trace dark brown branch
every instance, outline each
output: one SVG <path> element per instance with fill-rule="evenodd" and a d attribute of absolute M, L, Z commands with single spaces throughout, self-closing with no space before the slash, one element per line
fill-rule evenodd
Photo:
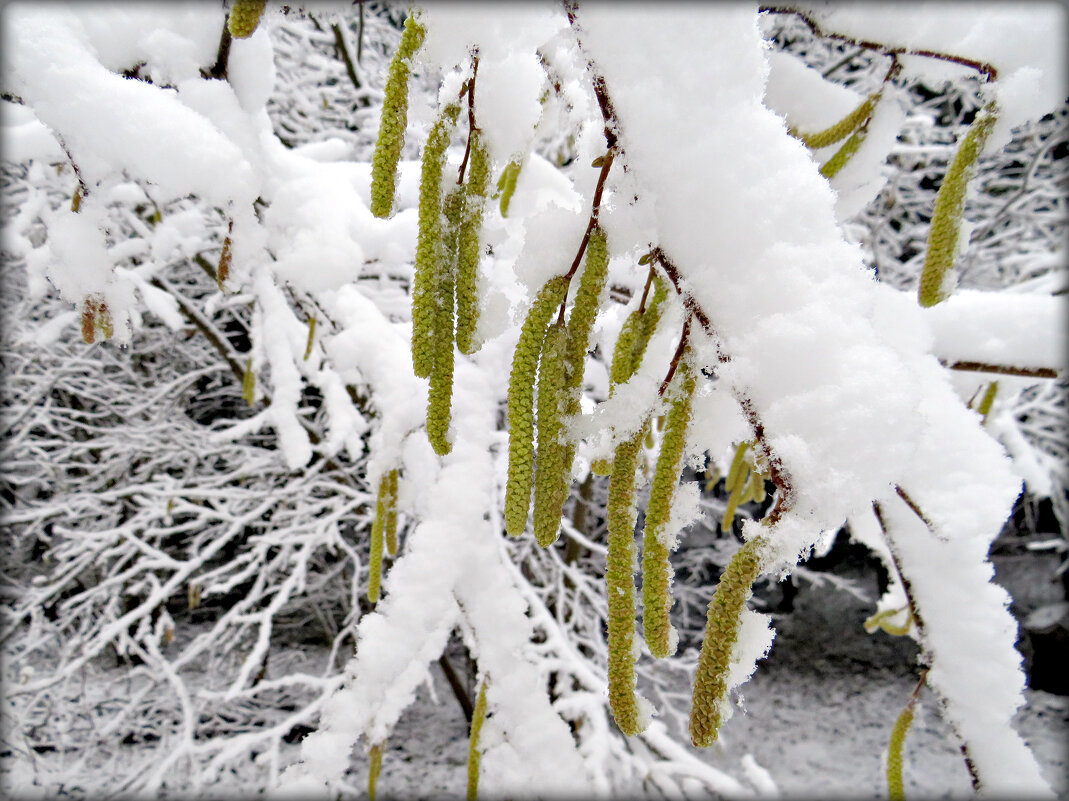
<path fill-rule="evenodd" d="M 958 361 L 953 363 L 941 362 L 950 369 L 971 372 L 979 372 L 1015 376 L 1052 379 L 1059 378 L 1059 370 L 1046 367 L 1033 368 L 994 364 L 972 361 Z"/>
<path fill-rule="evenodd" d="M 466 720 L 470 725 L 473 715 L 473 706 L 472 702 L 459 678 L 453 669 L 446 655 L 444 653 L 439 657 L 438 662 L 464 714 Z"/>
<path fill-rule="evenodd" d="M 208 72 L 207 77 L 218 79 L 227 80 L 227 72 L 228 62 L 232 39 L 228 25 L 229 13 L 224 20 L 223 26 L 217 53 L 217 58 L 215 63 Z"/>
<path fill-rule="evenodd" d="M 662 398 L 677 370 L 679 362 L 688 344 L 690 324 L 692 316 L 688 316 L 684 322 L 679 342 L 675 352 L 670 363 L 669 369 L 659 389 L 659 396 Z"/>
<path fill-rule="evenodd" d="M 469 160 L 473 136 L 477 130 L 474 111 L 474 95 L 479 61 L 478 56 L 478 47 L 472 51 L 472 76 L 469 82 L 466 82 L 460 96 L 466 91 L 467 97 L 468 135 L 465 150 L 458 172 L 457 185 L 463 185 L 465 171 Z"/>
<path fill-rule="evenodd" d="M 683 290 L 681 283 L 681 279 L 678 269 L 659 246 L 652 251 L 652 259 L 661 265 L 676 291 L 683 301 L 685 307 L 698 321 L 707 334 L 715 339 L 716 335 L 709 318 L 701 307 L 691 295 Z M 726 357 L 720 355 L 720 361 L 727 361 Z"/>
<path fill-rule="evenodd" d="M 598 222 L 602 198 L 606 181 L 614 159 L 614 152 L 611 148 L 601 159 L 600 171 L 593 197 L 591 211 L 583 237 L 573 262 L 565 277 L 569 282 L 576 273 L 588 246 L 590 237 Z M 558 322 L 563 324 L 567 292 L 561 305 L 558 317 Z"/>
<path fill-rule="evenodd" d="M 930 520 L 925 515 L 918 505 L 906 492 L 901 486 L 896 484 L 895 491 L 913 512 L 924 524 L 932 534 L 939 536 L 936 528 Z"/>
<path fill-rule="evenodd" d="M 748 397 L 736 394 L 736 399 L 754 434 L 755 441 L 754 450 L 762 455 L 767 465 L 770 478 L 777 489 L 777 493 L 774 505 L 765 517 L 763 522 L 770 526 L 774 525 L 790 510 L 794 502 L 794 488 L 779 456 L 774 453 L 767 441 L 763 423 L 753 406 L 752 400 Z"/>
<path fill-rule="evenodd" d="M 348 75 L 355 88 L 359 90 L 363 88 L 355 69 L 347 47 L 342 29 L 338 23 L 333 23 L 331 26 L 334 36 L 336 50 L 343 61 Z"/>
<path fill-rule="evenodd" d="M 997 69 L 991 64 L 951 54 L 927 50 L 918 50 L 902 47 L 896 48 L 877 42 L 856 39 L 846 35 L 833 32 L 825 32 L 807 13 L 791 7 L 763 6 L 759 8 L 759 13 L 778 14 L 793 14 L 799 17 L 813 33 L 819 37 L 840 41 L 866 49 L 873 50 L 889 56 L 908 55 L 926 57 L 958 64 L 979 71 L 986 82 L 992 82 L 997 79 Z"/>

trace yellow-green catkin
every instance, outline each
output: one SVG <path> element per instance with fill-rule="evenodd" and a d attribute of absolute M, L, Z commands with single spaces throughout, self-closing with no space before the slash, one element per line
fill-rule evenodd
<path fill-rule="evenodd" d="M 616 385 L 626 382 L 634 372 L 632 359 L 634 347 L 641 325 L 641 314 L 636 308 L 626 318 L 618 336 L 610 366 L 610 398 Z"/>
<path fill-rule="evenodd" d="M 914 717 L 914 703 L 912 699 L 895 722 L 889 742 L 887 762 L 887 776 L 888 796 L 891 801 L 904 801 L 903 762 L 903 751 L 905 739 Z"/>
<path fill-rule="evenodd" d="M 375 801 L 376 795 L 376 788 L 381 769 L 384 743 L 376 743 L 369 749 L 368 797 L 370 801 Z"/>
<path fill-rule="evenodd" d="M 229 32 L 233 38 L 248 38 L 254 33 L 259 24 L 266 5 L 266 0 L 234 0 L 228 18 L 227 24 Z"/>
<path fill-rule="evenodd" d="M 567 333 L 566 325 L 556 322 L 549 326 L 543 343 L 538 372 L 537 391 L 537 453 L 534 486 L 533 527 L 535 540 L 544 548 L 556 541 L 559 534 L 561 513 L 567 494 L 571 463 L 565 464 L 567 448 L 562 441 L 563 428 L 562 415 L 565 397 Z"/>
<path fill-rule="evenodd" d="M 471 133 L 471 150 L 467 181 L 464 190 L 463 214 L 459 229 L 457 252 L 457 316 L 456 343 L 461 352 L 470 356 L 476 349 L 474 334 L 478 320 L 478 269 L 480 257 L 480 236 L 489 181 L 490 165 L 489 154 L 477 130 Z"/>
<path fill-rule="evenodd" d="M 664 541 L 664 533 L 669 523 L 672 501 L 681 473 L 696 379 L 684 357 L 680 363 L 675 384 L 676 391 L 669 410 L 646 511 L 642 569 L 643 573 L 643 623 L 646 642 L 652 655 L 657 658 L 667 657 L 674 651 L 669 614 L 672 604 L 670 589 L 672 570 L 669 559 L 669 550 Z"/>
<path fill-rule="evenodd" d="M 408 85 L 411 58 L 422 45 L 426 31 L 416 20 L 414 16 L 410 15 L 406 20 L 399 46 L 391 62 L 385 87 L 381 121 L 372 163 L 371 201 L 370 208 L 375 217 L 386 218 L 391 214 L 397 182 L 397 167 L 402 151 L 407 123 L 408 97 Z"/>
<path fill-rule="evenodd" d="M 486 692 L 487 688 L 487 681 L 485 677 L 480 684 L 479 690 L 473 711 L 470 729 L 468 762 L 467 767 L 467 801 L 476 801 L 478 793 L 478 785 L 480 769 L 481 753 L 480 740 L 481 730 L 486 718 L 487 710 Z"/>
<path fill-rule="evenodd" d="M 836 152 L 819 170 L 820 174 L 830 180 L 841 171 L 860 148 L 867 135 L 867 129 L 861 129 L 854 132 Z"/>
<path fill-rule="evenodd" d="M 303 361 L 307 361 L 311 355 L 315 339 L 315 335 L 317 323 L 317 318 L 313 315 L 308 322 L 308 334 L 306 344 L 306 346 L 303 357 Z"/>
<path fill-rule="evenodd" d="M 396 470 L 385 472 L 380 480 L 377 497 L 376 512 L 371 531 L 369 559 L 369 578 L 367 596 L 369 602 L 375 603 L 379 600 L 382 572 L 384 538 L 390 514 L 396 503 Z"/>
<path fill-rule="evenodd" d="M 919 284 L 918 299 L 921 307 L 932 307 L 948 297 L 947 278 L 953 267 L 959 247 L 959 237 L 967 187 L 977 161 L 997 118 L 995 103 L 989 103 L 978 115 L 964 137 L 937 193 L 929 234 L 925 262 Z"/>
<path fill-rule="evenodd" d="M 993 406 L 998 390 L 998 381 L 992 381 L 988 386 L 977 410 L 982 417 L 982 422 L 985 424 Z"/>
<path fill-rule="evenodd" d="M 768 540 L 760 536 L 747 542 L 738 550 L 725 570 L 708 608 L 706 629 L 695 675 L 689 730 L 693 744 L 697 747 L 707 747 L 717 740 L 720 726 L 724 718 L 723 709 L 728 700 L 727 676 L 738 635 L 741 618 L 751 593 L 751 586 L 761 572 L 762 552 Z"/>
<path fill-rule="evenodd" d="M 823 130 L 809 134 L 799 133 L 794 134 L 809 148 L 815 150 L 829 146 L 843 139 L 857 130 L 871 115 L 883 92 L 875 92 L 869 96 L 843 118 L 831 126 Z"/>
<path fill-rule="evenodd" d="M 436 453 L 441 456 L 451 452 L 448 434 L 451 418 L 451 408 L 454 365 L 454 327 L 455 321 L 456 249 L 463 203 L 461 191 L 453 190 L 443 203 L 446 226 L 434 269 L 435 285 L 431 339 L 429 344 L 433 350 L 427 410 L 427 435 Z"/>
<path fill-rule="evenodd" d="M 499 179 L 497 186 L 498 193 L 500 197 L 500 210 L 502 217 L 507 217 L 511 199 L 514 193 L 522 166 L 522 161 L 518 160 L 514 160 L 505 167 Z"/>
<path fill-rule="evenodd" d="M 256 377 L 252 365 L 252 358 L 250 357 L 246 362 L 242 383 L 242 396 L 248 406 L 253 406 L 255 402 L 255 389 Z"/>
<path fill-rule="evenodd" d="M 445 107 L 432 127 L 423 154 L 418 210 L 418 229 L 412 292 L 412 354 L 414 371 L 417 376 L 426 378 L 430 376 L 436 353 L 435 324 L 437 313 L 436 293 L 439 287 L 438 267 L 442 260 L 443 246 L 442 219 L 443 215 L 442 180 L 448 144 L 460 110 L 459 105 L 454 103 Z M 452 341 L 453 334 L 451 330 L 449 336 Z"/>
<path fill-rule="evenodd" d="M 548 280 L 536 298 L 521 329 L 511 368 L 508 392 L 509 458 L 504 517 L 507 531 L 511 536 L 520 536 L 525 529 L 528 516 L 534 469 L 534 395 L 537 367 L 548 325 L 552 316 L 563 300 L 569 282 L 563 275 Z"/>
<path fill-rule="evenodd" d="M 635 557 L 635 521 L 634 494 L 637 457 L 646 429 L 646 425 L 616 447 L 610 481 L 607 509 L 608 539 L 606 576 L 608 605 L 608 676 L 610 707 L 617 725 L 628 737 L 640 733 L 639 711 L 635 692 L 636 684 L 634 665 L 635 609 L 634 563 Z"/>
<path fill-rule="evenodd" d="M 399 471 L 395 469 L 385 474 L 388 482 L 387 492 L 388 502 L 386 506 L 385 539 L 387 552 L 391 557 L 396 556 L 398 549 L 397 531 L 398 527 L 398 513 L 397 509 L 398 493 L 398 483 Z"/>

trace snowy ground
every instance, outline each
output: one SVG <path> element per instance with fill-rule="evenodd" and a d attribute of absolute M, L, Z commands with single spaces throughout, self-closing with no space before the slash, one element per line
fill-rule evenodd
<path fill-rule="evenodd" d="M 891 727 L 915 686 L 917 647 L 910 641 L 880 632 L 867 636 L 861 625 L 872 606 L 842 590 L 801 580 L 793 612 L 775 615 L 778 633 L 772 652 L 743 690 L 743 705 L 725 726 L 720 742 L 702 756 L 727 773 L 739 776 L 741 756 L 749 753 L 768 770 L 785 796 L 828 799 L 866 799 L 886 795 L 882 760 Z M 467 723 L 440 670 L 434 668 L 434 699 L 426 687 L 420 689 L 417 702 L 405 712 L 387 744 L 378 785 L 378 798 L 463 798 L 466 791 Z M 970 797 L 969 779 L 952 733 L 938 715 L 934 697 L 925 689 L 920 710 L 906 741 L 905 789 L 908 800 Z M 1069 728 L 1069 698 L 1038 691 L 1027 691 L 1028 705 L 1019 713 L 1017 725 L 1038 758 L 1047 779 L 1062 796 L 1069 791 L 1066 778 Z M 13 778 L 32 783 L 34 770 L 54 792 L 32 793 L 35 798 L 51 797 L 66 787 L 96 788 L 90 795 L 110 795 L 118 788 L 106 776 L 64 775 L 61 755 L 36 755 L 34 767 L 4 759 L 7 778 L 4 789 L 10 792 Z M 346 780 L 354 796 L 366 788 L 367 762 L 360 746 Z M 866 592 L 876 592 L 873 574 L 839 572 Z M 220 797 L 248 797 L 249 786 L 216 786 Z M 295 744 L 283 748 L 282 761 L 295 760 L 300 752 Z M 1030 585 L 1033 596 L 1051 592 L 1034 579 Z M 1024 588 L 1013 587 L 1020 602 L 1031 603 Z M 168 797 L 182 797 L 181 787 L 169 787 Z"/>
<path fill-rule="evenodd" d="M 861 624 L 873 609 L 842 590 L 802 583 L 793 612 L 776 616 L 777 638 L 769 657 L 743 689 L 744 705 L 725 726 L 720 743 L 705 753 L 711 763 L 738 776 L 740 757 L 749 752 L 768 770 L 785 796 L 828 799 L 863 799 L 887 796 L 882 758 L 893 723 L 917 684 L 917 648 L 911 641 L 882 633 L 866 635 Z M 404 715 L 385 755 L 378 787 L 380 797 L 462 797 L 465 791 L 467 746 L 463 717 L 441 674 L 437 673 L 439 706 L 419 703 Z M 906 740 L 905 792 L 908 799 L 964 798 L 972 795 L 968 774 L 952 732 L 939 716 L 935 697 L 925 688 L 921 696 L 921 706 Z M 1069 698 L 1031 689 L 1016 724 L 1038 758 L 1045 777 L 1062 797 L 1068 793 L 1067 771 L 1069 747 Z M 366 767 L 361 765 L 352 780 L 360 787 L 366 780 Z"/>

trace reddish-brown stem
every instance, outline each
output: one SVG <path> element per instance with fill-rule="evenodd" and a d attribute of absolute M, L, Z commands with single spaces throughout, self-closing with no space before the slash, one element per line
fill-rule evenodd
<path fill-rule="evenodd" d="M 926 57 L 958 64 L 979 71 L 986 81 L 991 82 L 997 79 L 997 70 L 993 65 L 951 54 L 927 50 L 918 50 L 901 47 L 896 48 L 877 42 L 856 39 L 846 35 L 833 32 L 825 32 L 812 17 L 803 11 L 791 7 L 763 6 L 759 8 L 759 13 L 780 14 L 793 14 L 799 17 L 813 33 L 819 37 L 840 41 L 870 50 L 874 50 L 889 56 L 908 55 Z"/>
<path fill-rule="evenodd" d="M 692 317 L 688 316 L 684 322 L 679 342 L 676 350 L 673 356 L 667 373 L 659 389 L 659 398 L 663 396 L 676 372 L 678 367 L 679 362 L 686 348 L 688 341 L 690 324 Z"/>
<path fill-rule="evenodd" d="M 916 516 L 921 520 L 931 533 L 938 535 L 938 532 L 933 524 L 924 514 L 918 505 L 906 492 L 901 486 L 896 484 L 895 489 L 896 493 L 907 505 Z"/>
<path fill-rule="evenodd" d="M 1058 369 L 1043 367 L 1035 368 L 1019 367 L 1007 365 L 1000 365 L 971 361 L 958 361 L 950 363 L 943 362 L 944 366 L 954 370 L 974 372 L 980 372 L 1016 376 L 1052 379 L 1058 378 L 1059 373 Z"/>
<path fill-rule="evenodd" d="M 458 174 L 457 185 L 463 184 L 465 171 L 470 155 L 472 139 L 476 129 L 474 110 L 474 95 L 478 64 L 478 50 L 476 47 L 472 52 L 472 76 L 470 82 L 466 82 L 468 122 L 468 136 L 465 150 Z M 462 89 L 461 97 L 466 90 Z"/>

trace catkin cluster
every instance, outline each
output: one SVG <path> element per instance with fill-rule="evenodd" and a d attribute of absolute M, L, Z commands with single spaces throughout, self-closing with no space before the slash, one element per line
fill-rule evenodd
<path fill-rule="evenodd" d="M 384 540 L 389 538 L 392 530 L 393 547 L 390 552 L 392 556 L 396 551 L 396 515 L 397 469 L 385 472 L 380 480 L 375 514 L 371 534 L 369 558 L 369 580 L 367 594 L 368 602 L 375 603 L 379 600 L 382 572 Z"/>
<path fill-rule="evenodd" d="M 559 323 L 551 326 L 544 345 L 539 373 L 538 406 L 538 448 L 536 466 L 534 510 L 534 530 L 536 539 L 544 548 L 555 542 L 559 534 L 561 513 L 567 500 L 576 446 L 565 438 L 563 419 L 580 413 L 581 388 L 590 335 L 608 272 L 608 253 L 606 236 L 602 229 L 594 227 L 589 238 L 583 270 L 566 327 Z M 551 395 L 542 393 L 544 375 L 549 382 Z"/>
<path fill-rule="evenodd" d="M 478 785 L 481 756 L 480 740 L 481 730 L 486 718 L 487 710 L 486 692 L 488 683 L 485 677 L 480 684 L 476 702 L 473 709 L 469 741 L 469 752 L 467 768 L 467 801 L 476 801 L 478 793 Z"/>
<path fill-rule="evenodd" d="M 230 35 L 235 38 L 248 38 L 254 33 L 258 26 L 266 6 L 266 0 L 234 0 L 228 17 L 227 24 Z"/>
<path fill-rule="evenodd" d="M 684 355 L 680 362 L 675 383 L 676 391 L 667 414 L 661 448 L 657 462 L 645 518 L 642 571 L 643 579 L 643 622 L 645 638 L 651 654 L 657 658 L 668 657 L 674 649 L 672 641 L 669 614 L 672 604 L 670 589 L 672 570 L 669 560 L 669 550 L 664 541 L 664 535 L 669 523 L 673 495 L 680 478 L 696 378 Z"/>
<path fill-rule="evenodd" d="M 959 248 L 959 236 L 967 186 L 987 139 L 997 120 L 997 110 L 994 103 L 989 103 L 977 116 L 965 136 L 953 160 L 937 193 L 928 240 L 926 257 L 919 285 L 918 299 L 921 306 L 928 308 L 948 298 L 947 278 L 951 271 Z"/>
<path fill-rule="evenodd" d="M 635 693 L 636 683 L 634 667 L 635 605 L 634 567 L 635 553 L 635 510 L 634 505 L 635 473 L 639 451 L 649 421 L 640 430 L 616 447 L 612 468 L 607 505 L 608 544 L 606 578 L 608 602 L 608 676 L 610 707 L 617 725 L 628 737 L 640 733 L 639 711 Z"/>
<path fill-rule="evenodd" d="M 738 445 L 725 481 L 725 491 L 729 493 L 728 501 L 721 523 L 721 532 L 730 533 L 736 512 L 740 503 L 754 502 L 761 503 L 766 499 L 765 481 L 768 475 L 761 471 L 749 454 L 750 442 L 743 442 Z"/>
<path fill-rule="evenodd" d="M 384 91 L 384 99 L 378 138 L 372 160 L 371 211 L 376 217 L 385 218 L 389 216 L 393 205 L 397 179 L 397 166 L 401 155 L 407 123 L 408 97 L 408 81 L 410 73 L 410 59 L 423 44 L 425 29 L 416 20 L 414 16 L 410 15 L 406 20 L 399 46 L 391 62 Z"/>
<path fill-rule="evenodd" d="M 534 391 L 539 360 L 551 317 L 563 300 L 568 286 L 568 280 L 562 275 L 548 280 L 536 298 L 521 329 L 512 363 L 508 391 L 509 457 L 504 517 L 507 531 L 511 536 L 520 536 L 525 529 L 528 516 L 534 470 Z"/>
<path fill-rule="evenodd" d="M 717 740 L 720 726 L 724 718 L 723 709 L 728 693 L 727 676 L 738 635 L 741 618 L 753 584 L 760 573 L 762 552 L 768 540 L 759 536 L 747 542 L 738 550 L 725 570 L 708 608 L 706 629 L 695 675 L 690 722 L 691 740 L 696 747 L 707 747 Z"/>

